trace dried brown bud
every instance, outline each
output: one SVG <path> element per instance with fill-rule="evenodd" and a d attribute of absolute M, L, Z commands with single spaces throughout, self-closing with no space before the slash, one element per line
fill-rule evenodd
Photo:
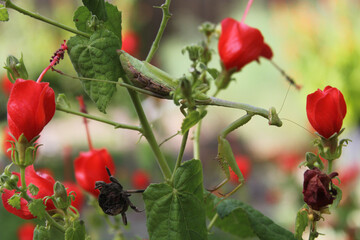
<path fill-rule="evenodd" d="M 328 175 L 321 172 L 318 168 L 310 169 L 305 171 L 304 175 L 303 192 L 304 200 L 311 208 L 315 210 L 319 210 L 323 208 L 332 203 L 335 198 L 336 194 L 336 190 L 332 187 L 332 183 L 331 179 L 338 175 L 338 173 L 334 172 Z"/>

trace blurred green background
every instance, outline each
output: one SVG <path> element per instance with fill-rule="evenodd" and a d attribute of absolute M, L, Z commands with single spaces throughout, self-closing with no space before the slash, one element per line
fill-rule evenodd
<path fill-rule="evenodd" d="M 305 107 L 307 95 L 328 85 L 339 88 L 347 101 L 348 112 L 343 125 L 346 129 L 342 136 L 354 140 L 344 150 L 342 158 L 335 163 L 335 168 L 341 175 L 350 178 L 340 185 L 344 193 L 339 209 L 331 209 L 332 214 L 326 217 L 325 221 L 320 221 L 320 232 L 326 234 L 317 239 L 360 239 L 360 215 L 359 202 L 360 192 L 358 177 L 359 168 L 360 80 L 360 3 L 356 0 L 323 0 L 313 1 L 259 0 L 254 2 L 246 20 L 247 24 L 260 30 L 274 53 L 274 61 L 279 65 L 303 87 L 299 92 L 293 88 L 288 91 L 288 84 L 278 71 L 265 59 L 249 64 L 240 72 L 235 74 L 236 79 L 227 90 L 220 93 L 218 97 L 228 100 L 246 103 L 267 109 L 273 106 L 281 110 L 280 116 L 285 124 L 280 128 L 270 127 L 263 118 L 254 117 L 252 121 L 229 136 L 235 154 L 247 156 L 252 165 L 247 183 L 234 197 L 249 203 L 282 226 L 293 231 L 296 213 L 302 205 L 302 176 L 305 168 L 297 168 L 297 164 L 304 160 L 305 151 L 314 151 L 312 144 L 313 136 L 307 131 L 313 131 L 307 121 Z M 153 63 L 175 77 L 180 77 L 189 70 L 191 62 L 180 52 L 184 46 L 201 41 L 202 36 L 197 27 L 206 20 L 217 24 L 227 16 L 240 20 L 248 1 L 222 0 L 172 1 L 170 8 L 172 15 Z M 6 55 L 23 56 L 30 78 L 35 80 L 48 64 L 49 59 L 64 39 L 68 39 L 72 34 L 10 10 L 10 22 L 0 22 L 0 63 L 5 63 Z M 135 132 L 113 128 L 90 120 L 90 130 L 95 148 L 105 147 L 110 150 L 118 169 L 116 176 L 126 189 L 131 189 L 131 174 L 137 169 L 144 169 L 151 175 L 151 182 L 162 182 L 161 175 L 151 151 L 144 140 Z M 71 161 L 82 151 L 87 151 L 85 131 L 81 118 L 57 111 L 54 118 L 42 132 L 40 141 L 43 145 L 35 168 L 50 168 L 59 180 L 74 180 L 72 164 L 64 161 L 64 149 L 71 146 Z M 139 39 L 138 58 L 144 59 L 156 34 L 162 15 L 160 10 L 152 7 L 164 3 L 159 0 L 123 0 L 113 2 L 123 13 L 123 32 L 135 31 Z M 208 189 L 220 182 L 224 177 L 216 160 L 217 142 L 216 138 L 222 128 L 241 116 L 242 112 L 216 107 L 208 107 L 208 114 L 203 122 L 201 140 L 201 156 L 204 168 L 204 184 Z M 177 132 L 181 127 L 182 115 L 173 102 L 143 97 L 143 105 L 156 132 L 159 142 Z M 24 8 L 41 14 L 73 27 L 72 15 L 82 1 L 31 0 L 14 2 Z M 106 115 L 100 113 L 87 97 L 88 112 L 123 123 L 138 124 L 125 90 L 119 88 Z M 75 97 L 84 94 L 79 81 L 64 77 L 54 72 L 48 72 L 44 80 L 50 82 L 56 93 L 65 93 L 75 109 L 79 109 Z M 82 218 L 86 219 L 87 229 L 94 239 L 111 239 L 112 235 L 108 234 L 104 219 L 94 214 L 93 208 L 87 204 L 82 208 Z M 130 226 L 124 229 L 124 234 L 131 239 L 147 239 L 145 213 L 138 214 L 129 210 L 128 215 Z M 24 221 L 8 213 L 0 207 L 0 239 L 15 239 L 18 226 Z M 181 139 L 180 135 L 162 145 L 170 165 L 174 164 Z M 6 93 L 0 93 L 0 115 L 2 126 L 6 125 Z M 67 56 L 56 68 L 70 75 L 76 75 Z M 213 41 L 214 56 L 210 65 L 218 69 L 220 65 L 217 55 L 217 41 Z M 131 199 L 139 209 L 145 209 L 141 197 L 134 195 Z M 216 239 L 221 236 L 229 240 L 233 237 L 215 230 L 209 239 Z M 192 143 L 190 140 L 186 150 L 185 159 L 192 159 Z M 1 155 L 1 169 L 10 162 L 5 155 Z M 227 192 L 234 187 L 229 183 L 222 192 Z M 0 78 L 5 74 L 5 70 L 0 70 Z"/>

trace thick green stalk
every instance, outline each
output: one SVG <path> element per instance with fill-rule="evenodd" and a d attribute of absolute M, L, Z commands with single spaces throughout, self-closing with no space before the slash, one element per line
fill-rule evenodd
<path fill-rule="evenodd" d="M 161 22 L 158 32 L 145 61 L 148 62 L 150 62 L 153 57 L 153 56 L 159 47 L 159 44 L 168 21 L 170 19 L 171 15 L 169 11 L 169 8 L 171 0 L 166 0 L 164 4 L 162 4 L 160 8 L 162 9 L 163 13 L 162 21 Z"/>
<path fill-rule="evenodd" d="M 142 133 L 142 128 L 138 126 L 129 125 L 125 124 L 118 123 L 110 120 L 99 117 L 76 111 L 66 108 L 64 108 L 58 105 L 56 105 L 56 109 L 60 111 L 83 117 L 101 122 L 114 126 L 116 128 L 120 128 L 138 131 L 141 133 Z"/>
<path fill-rule="evenodd" d="M 26 193 L 27 185 L 26 187 L 25 172 L 26 167 L 22 166 L 20 166 L 20 170 L 21 186 L 21 190 Z"/>
<path fill-rule="evenodd" d="M 157 159 L 157 161 L 164 177 L 166 181 L 169 181 L 172 175 L 170 169 L 162 152 L 161 151 L 159 146 L 156 140 L 153 132 L 149 123 L 142 107 L 140 99 L 136 91 L 129 89 L 127 89 L 141 123 L 142 129 L 142 133 L 147 140 L 151 148 Z M 125 76 L 124 74 L 123 79 L 126 83 L 131 85 L 130 81 L 126 75 Z"/>
<path fill-rule="evenodd" d="M 90 35 L 86 33 L 72 28 L 55 21 L 49 18 L 43 16 L 36 13 L 31 12 L 20 7 L 16 5 L 9 0 L 7 0 L 5 4 L 6 8 L 10 8 L 15 10 L 23 14 L 39 20 L 47 23 L 57 27 L 81 36 L 88 38 L 90 37 Z"/>

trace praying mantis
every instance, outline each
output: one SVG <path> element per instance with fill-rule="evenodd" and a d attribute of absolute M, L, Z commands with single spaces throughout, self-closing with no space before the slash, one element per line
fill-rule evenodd
<path fill-rule="evenodd" d="M 241 103 L 237 103 L 228 101 L 213 97 L 209 97 L 202 93 L 198 93 L 193 97 L 196 106 L 203 106 L 210 105 L 227 107 L 240 109 L 247 111 L 244 115 L 227 126 L 218 136 L 218 151 L 217 158 L 227 178 L 209 191 L 212 192 L 217 190 L 227 183 L 230 178 L 229 166 L 233 170 L 238 177 L 240 183 L 233 190 L 223 196 L 225 198 L 230 196 L 236 192 L 244 183 L 244 178 L 237 164 L 230 144 L 226 138 L 229 133 L 244 125 L 250 121 L 254 115 L 258 115 L 267 119 L 269 124 L 274 126 L 281 127 L 282 123 L 274 107 L 273 107 L 268 110 Z M 153 96 L 165 99 L 172 99 L 171 93 L 175 91 L 180 85 L 178 80 L 173 78 L 165 72 L 147 62 L 141 61 L 133 57 L 127 53 L 120 50 L 118 52 L 121 64 L 125 72 L 126 82 L 130 82 L 134 86 L 147 91 Z M 184 103 L 185 99 L 181 101 Z"/>

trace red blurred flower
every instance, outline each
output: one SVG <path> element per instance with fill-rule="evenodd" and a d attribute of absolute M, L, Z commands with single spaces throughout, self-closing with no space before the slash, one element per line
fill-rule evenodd
<path fill-rule="evenodd" d="M 237 165 L 238 165 L 240 170 L 243 175 L 243 176 L 246 181 L 249 175 L 250 175 L 251 167 L 251 163 L 249 159 L 245 156 L 238 155 L 235 157 L 236 161 Z M 230 173 L 230 181 L 237 184 L 239 183 L 238 178 L 238 177 L 233 170 L 229 167 Z"/>
<path fill-rule="evenodd" d="M 78 185 L 76 183 L 72 182 L 63 182 L 63 184 L 65 187 L 68 194 L 68 196 L 71 191 L 75 192 L 75 200 L 71 202 L 71 205 L 76 208 L 76 209 L 80 211 L 84 203 L 84 196 L 82 191 Z"/>
<path fill-rule="evenodd" d="M 280 169 L 284 171 L 286 173 L 292 173 L 298 166 L 301 162 L 302 158 L 299 154 L 295 153 L 283 153 L 276 157 L 276 161 Z"/>
<path fill-rule="evenodd" d="M 330 86 L 326 86 L 323 92 L 319 89 L 313 93 L 307 96 L 306 110 L 308 119 L 313 128 L 322 136 L 327 139 L 333 135 L 334 133 L 338 133 L 341 129 L 343 121 L 347 110 L 345 101 L 343 96 L 341 92 L 336 88 Z"/>
<path fill-rule="evenodd" d="M 115 171 L 115 166 L 111 156 L 105 148 L 97 150 L 93 149 L 87 152 L 80 152 L 79 156 L 74 160 L 74 164 L 75 176 L 78 184 L 86 191 L 96 197 L 99 195 L 100 191 L 97 189 L 95 189 L 95 181 L 103 181 L 107 183 L 110 182 L 108 173 L 107 172 L 105 166 L 107 166 L 113 175 Z"/>
<path fill-rule="evenodd" d="M 40 133 L 44 127 L 52 118 L 55 112 L 55 95 L 53 89 L 49 87 L 49 83 L 43 82 L 36 82 L 31 80 L 17 79 L 10 94 L 7 107 L 7 112 L 8 124 L 10 131 L 17 140 L 23 132 L 28 141 L 30 141 Z"/>
<path fill-rule="evenodd" d="M 339 178 L 341 183 L 339 184 L 338 181 L 335 181 L 334 184 L 343 186 L 346 186 L 353 182 L 358 178 L 360 171 L 359 165 L 355 164 L 353 164 L 339 170 Z"/>
<path fill-rule="evenodd" d="M 150 183 L 149 179 L 149 175 L 146 171 L 142 170 L 137 170 L 133 173 L 132 178 L 132 184 L 133 188 L 138 189 L 146 189 Z"/>
<path fill-rule="evenodd" d="M 53 187 L 55 180 L 49 175 L 45 173 L 39 173 L 35 172 L 33 165 L 31 165 L 26 168 L 25 173 L 25 178 L 27 186 L 31 183 L 39 188 L 38 195 L 34 196 L 28 191 L 29 196 L 35 199 L 41 199 L 47 196 L 53 196 Z M 15 194 L 15 190 L 10 191 L 5 189 L 2 195 L 2 199 L 4 207 L 7 211 L 15 215 L 24 219 L 31 219 L 35 218 L 30 212 L 27 205 L 27 201 L 22 198 L 20 204 L 22 208 L 18 209 L 11 206 L 7 201 Z M 50 210 L 55 209 L 53 202 L 49 200 L 46 205 L 46 210 Z M 20 173 L 12 173 L 19 176 L 18 186 L 22 185 L 21 184 L 20 177 Z"/>
<path fill-rule="evenodd" d="M 9 141 L 14 141 L 14 140 L 9 134 L 9 129 L 6 125 L 3 130 L 2 147 L 4 153 L 10 160 L 11 158 L 11 151 L 6 151 L 13 146 L 11 144 Z"/>
<path fill-rule="evenodd" d="M 139 51 L 139 39 L 138 35 L 134 32 L 130 31 L 123 33 L 122 43 L 122 47 L 121 49 L 133 56 L 137 56 Z"/>
<path fill-rule="evenodd" d="M 251 27 L 242 22 L 237 21 L 231 18 L 225 18 L 221 23 L 221 29 L 222 27 L 220 38 L 219 37 L 218 49 L 221 60 L 225 66 L 226 70 L 236 69 L 236 72 L 240 70 L 247 64 L 255 60 L 258 61 L 260 57 L 264 57 L 268 59 L 272 59 L 273 55 L 271 48 L 264 42 L 264 38 L 259 30 Z"/>
<path fill-rule="evenodd" d="M 19 227 L 17 231 L 18 240 L 33 240 L 34 230 L 36 226 L 32 223 L 30 222 L 26 222 Z"/>
<path fill-rule="evenodd" d="M 2 90 L 7 97 L 9 95 L 14 84 L 9 80 L 6 74 L 5 74 L 2 79 L 1 84 Z"/>
<path fill-rule="evenodd" d="M 303 192 L 304 200 L 312 209 L 316 210 L 320 210 L 328 205 L 333 203 L 336 195 L 336 190 L 332 188 L 332 183 L 331 179 L 339 175 L 335 172 L 328 175 L 321 172 L 319 169 L 315 168 L 305 171 L 304 175 Z"/>

